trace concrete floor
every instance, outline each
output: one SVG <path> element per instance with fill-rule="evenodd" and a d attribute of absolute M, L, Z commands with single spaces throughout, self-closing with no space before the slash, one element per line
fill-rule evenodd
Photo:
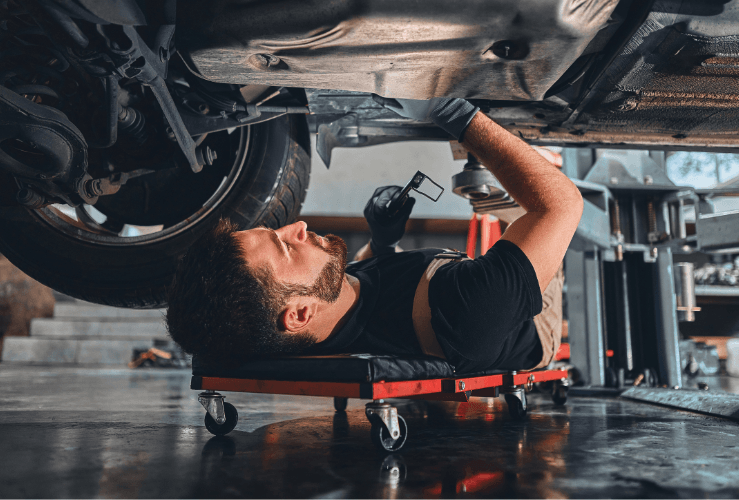
<path fill-rule="evenodd" d="M 547 397 L 531 396 L 529 418 L 521 423 L 511 420 L 502 401 L 479 399 L 467 404 L 433 402 L 398 402 L 399 410 L 409 424 L 409 438 L 402 452 L 389 456 L 376 451 L 369 440 L 369 425 L 363 413 L 363 402 L 351 400 L 346 414 L 335 413 L 330 399 L 228 393 L 227 400 L 239 408 L 240 420 L 236 430 L 224 438 L 213 438 L 203 426 L 204 411 L 189 388 L 189 371 L 43 367 L 1 364 L 0 373 L 0 498 L 238 497 L 367 498 L 426 497 L 605 497 L 616 498 L 739 497 L 738 423 L 621 399 L 571 398 L 565 407 L 555 407 Z"/>

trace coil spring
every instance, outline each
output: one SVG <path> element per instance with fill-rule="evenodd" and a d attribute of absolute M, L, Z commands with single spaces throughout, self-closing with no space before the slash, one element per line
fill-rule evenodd
<path fill-rule="evenodd" d="M 648 219 L 649 231 L 651 233 L 657 233 L 657 225 L 656 212 L 654 207 L 654 203 L 651 199 L 647 204 Z"/>
<path fill-rule="evenodd" d="M 612 224 L 613 232 L 617 235 L 622 234 L 621 227 L 620 207 L 618 200 L 614 200 L 612 216 Z"/>
<path fill-rule="evenodd" d="M 34 102 L 61 108 L 65 107 L 70 98 L 77 90 L 77 84 L 62 74 L 71 66 L 69 62 L 61 52 L 52 46 L 47 34 L 28 17 L 22 9 L 6 10 L 6 18 L 3 22 L 2 41 L 0 48 L 4 66 L 13 68 L 0 73 L 0 84 Z"/>

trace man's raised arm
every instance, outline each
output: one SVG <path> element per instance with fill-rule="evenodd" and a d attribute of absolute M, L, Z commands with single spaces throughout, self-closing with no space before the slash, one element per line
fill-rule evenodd
<path fill-rule="evenodd" d="M 483 114 L 473 105 L 464 99 L 448 98 L 437 98 L 429 100 L 390 99 L 373 95 L 375 101 L 403 116 L 420 121 L 432 121 L 456 138 L 485 165 L 526 212 L 507 229 L 502 238 L 516 244 L 527 256 L 535 270 L 540 288 L 543 292 L 559 267 L 579 222 L 583 208 L 582 198 L 576 186 L 562 173 L 523 141 L 514 136 Z"/>
<path fill-rule="evenodd" d="M 516 244 L 527 256 L 535 270 L 541 291 L 545 290 L 561 263 L 582 215 L 583 201 L 579 190 L 565 175 L 527 144 L 504 129 L 482 113 L 478 111 L 464 131 L 462 145 L 471 152 L 493 173 L 510 195 L 527 212 L 507 228 L 502 238 Z"/>

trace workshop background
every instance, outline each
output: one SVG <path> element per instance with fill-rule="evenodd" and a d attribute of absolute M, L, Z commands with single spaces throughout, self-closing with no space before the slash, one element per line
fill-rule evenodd
<path fill-rule="evenodd" d="M 203 427 L 203 411 L 188 387 L 191 361 L 168 340 L 160 310 L 134 311 L 89 304 L 52 291 L 20 273 L 5 259 L 0 257 L 0 330 L 4 337 L 0 374 L 4 397 L 0 451 L 0 497 L 394 497 L 519 496 L 550 497 L 735 497 L 739 474 L 735 453 L 738 435 L 735 422 L 611 397 L 571 398 L 563 408 L 535 396 L 527 423 L 510 422 L 502 404 L 490 397 L 467 403 L 399 402 L 398 410 L 416 420 L 404 454 L 380 455 L 365 449 L 363 403 L 350 400 L 347 414 L 335 413 L 328 398 L 243 394 L 228 394 L 242 415 L 237 428 L 227 439 L 212 438 Z M 314 153 L 310 188 L 300 217 L 321 234 L 332 232 L 345 238 L 352 254 L 368 241 L 362 209 L 376 187 L 404 183 L 419 169 L 446 189 L 437 204 L 420 196 L 401 246 L 408 249 L 432 246 L 465 249 L 472 210 L 468 201 L 452 193 L 451 175 L 462 170 L 466 160 L 454 160 L 448 142 L 413 142 L 334 151 L 330 171 Z M 675 262 L 694 262 L 697 304 L 702 309 L 691 323 L 680 322 L 683 387 L 739 394 L 739 369 L 726 363 L 739 349 L 739 261 L 736 253 L 675 255 Z M 688 156 L 679 153 L 667 157 L 667 171 L 674 182 L 701 187 L 739 185 L 736 156 Z M 638 165 L 649 152 L 609 150 L 596 155 Z M 737 197 L 727 196 L 713 200 L 717 211 L 738 210 Z"/>

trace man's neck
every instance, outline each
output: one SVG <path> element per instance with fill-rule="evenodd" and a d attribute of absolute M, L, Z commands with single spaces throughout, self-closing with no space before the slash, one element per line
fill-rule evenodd
<path fill-rule="evenodd" d="M 315 337 L 317 343 L 326 340 L 335 334 L 344 326 L 351 316 L 355 307 L 359 300 L 360 282 L 356 277 L 345 274 L 339 298 L 335 302 L 323 305 L 321 310 L 312 323 L 310 330 Z"/>

